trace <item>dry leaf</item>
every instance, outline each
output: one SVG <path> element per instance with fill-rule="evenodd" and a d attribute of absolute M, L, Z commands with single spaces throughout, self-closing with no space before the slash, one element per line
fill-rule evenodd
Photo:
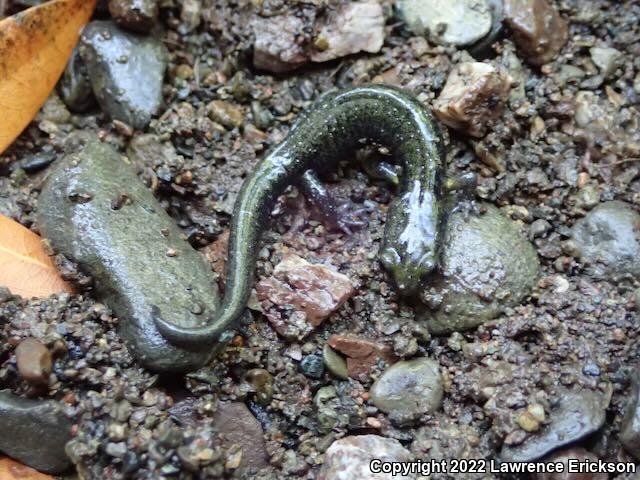
<path fill-rule="evenodd" d="M 0 117 L 0 154 L 10 145 L 35 116 L 48 97 L 62 73 L 73 48 L 77 42 L 82 28 L 89 19 L 95 6 L 96 0 L 53 0 L 42 5 L 34 7 L 0 21 L 0 109 L 3 113 Z"/>
<path fill-rule="evenodd" d="M 0 458 L 0 480 L 53 480 L 53 477 L 41 473 L 33 469 L 8 458 Z"/>
<path fill-rule="evenodd" d="M 72 292 L 72 288 L 61 278 L 50 257 L 45 253 L 39 236 L 11 219 L 0 215 L 0 285 L 8 288 L 13 294 L 17 294 L 25 298 L 38 297 L 46 297 L 52 294 L 65 291 Z"/>

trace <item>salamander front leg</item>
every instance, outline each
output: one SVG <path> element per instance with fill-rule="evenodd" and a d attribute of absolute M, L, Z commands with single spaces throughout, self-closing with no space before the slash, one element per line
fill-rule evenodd
<path fill-rule="evenodd" d="M 367 209 L 350 210 L 347 204 L 339 206 L 336 203 L 334 198 L 328 191 L 322 182 L 312 170 L 307 170 L 300 179 L 298 186 L 303 194 L 319 212 L 322 218 L 322 222 L 328 229 L 336 231 L 341 231 L 347 234 L 351 234 L 353 228 L 360 228 L 366 226 L 366 222 L 358 218 Z"/>

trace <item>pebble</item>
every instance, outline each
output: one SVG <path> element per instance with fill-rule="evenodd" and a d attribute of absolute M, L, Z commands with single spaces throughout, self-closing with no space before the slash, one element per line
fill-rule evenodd
<path fill-rule="evenodd" d="M 624 416 L 621 424 L 619 436 L 620 441 L 626 450 L 637 459 L 640 459 L 640 384 L 637 380 L 632 382 L 631 391 L 626 407 Z"/>
<path fill-rule="evenodd" d="M 444 392 L 442 378 L 438 362 L 430 358 L 418 358 L 406 361 L 400 361 L 389 367 L 373 385 L 370 392 L 372 403 L 379 409 L 389 415 L 391 419 L 399 423 L 405 423 L 416 420 L 423 415 L 437 411 L 441 406 Z"/>
<path fill-rule="evenodd" d="M 207 105 L 207 111 L 208 115 L 212 120 L 217 122 L 230 129 L 241 126 L 244 122 L 244 117 L 242 111 L 236 106 L 228 102 L 220 100 L 214 100 Z"/>
<path fill-rule="evenodd" d="M 362 479 L 375 480 L 414 480 L 416 476 L 394 475 L 390 473 L 372 473 L 370 468 L 371 460 L 378 459 L 384 462 L 407 462 L 412 460 L 412 455 L 397 440 L 376 435 L 360 435 L 358 436 L 348 436 L 333 442 L 326 452 L 323 465 L 318 475 L 317 480 L 358 480 Z"/>
<path fill-rule="evenodd" d="M 587 462 L 599 462 L 597 456 L 581 447 L 574 447 L 561 450 L 550 455 L 541 460 L 542 462 L 549 463 L 562 463 L 565 471 L 561 472 L 534 474 L 533 477 L 534 480 L 608 480 L 609 476 L 605 473 L 584 473 L 568 472 L 569 460 L 580 461 L 583 465 Z"/>
<path fill-rule="evenodd" d="M 156 22 L 158 14 L 158 0 L 109 0 L 108 6 L 110 14 L 117 24 L 128 30 L 139 33 L 147 33 L 153 28 Z"/>
<path fill-rule="evenodd" d="M 538 66 L 549 62 L 556 58 L 568 39 L 568 25 L 556 9 L 545 0 L 505 0 L 504 6 L 505 22 L 511 31 L 514 42 L 527 61 L 533 65 Z"/>
<path fill-rule="evenodd" d="M 310 56 L 313 62 L 324 62 L 360 52 L 376 53 L 380 51 L 384 42 L 385 34 L 384 28 L 385 22 L 382 5 L 376 1 L 357 1 L 342 5 L 333 13 L 322 27 L 314 42 L 315 50 Z"/>
<path fill-rule="evenodd" d="M 524 442 L 517 445 L 503 445 L 500 455 L 501 462 L 529 462 L 539 459 L 554 450 L 574 442 L 596 431 L 604 424 L 611 391 L 603 393 L 586 389 L 581 390 L 563 390 L 559 392 L 559 403 L 550 413 L 548 423 L 539 432 L 528 437 Z"/>
<path fill-rule="evenodd" d="M 426 36 L 437 44 L 452 44 L 456 46 L 463 46 L 472 44 L 486 36 L 492 27 L 492 15 L 487 0 L 398 0 L 396 7 L 400 19 L 404 21 L 413 33 Z"/>
<path fill-rule="evenodd" d="M 533 245 L 521 235 L 516 223 L 506 217 L 494 206 L 482 203 L 478 207 L 486 212 L 479 214 L 456 211 L 449 217 L 443 243 L 444 247 L 441 260 L 441 271 L 420 295 L 425 306 L 418 319 L 425 322 L 432 334 L 440 335 L 472 328 L 499 315 L 504 308 L 517 305 L 530 293 L 537 282 L 540 265 Z"/>
<path fill-rule="evenodd" d="M 593 61 L 600 71 L 604 78 L 609 78 L 621 64 L 623 57 L 622 52 L 613 48 L 607 47 L 592 47 L 590 50 L 590 54 Z"/>
<path fill-rule="evenodd" d="M 81 58 L 78 48 L 75 48 L 66 66 L 63 74 L 57 86 L 57 90 L 61 99 L 72 112 L 81 113 L 85 112 L 91 108 L 95 103 L 95 97 L 94 97 L 85 62 Z"/>
<path fill-rule="evenodd" d="M 355 292 L 353 284 L 348 277 L 324 265 L 310 263 L 298 256 L 289 253 L 275 268 L 272 277 L 261 280 L 256 286 L 257 294 L 267 318 L 280 335 L 300 339 L 307 335 L 347 301 Z"/>
<path fill-rule="evenodd" d="M 267 466 L 267 455 L 265 442 L 263 436 L 263 431 L 259 421 L 251 413 L 244 403 L 238 402 L 219 402 L 213 418 L 214 427 L 223 439 L 223 444 L 228 448 L 233 445 L 239 445 L 242 453 L 239 466 L 240 473 L 247 474 Z"/>
<path fill-rule="evenodd" d="M 308 62 L 309 58 L 305 50 L 297 41 L 297 37 L 304 27 L 304 21 L 292 14 L 265 18 L 257 15 L 252 22 L 252 27 L 255 39 L 253 47 L 253 63 L 256 68 L 276 73 L 288 72 L 297 68 Z"/>
<path fill-rule="evenodd" d="M 396 359 L 392 352 L 391 347 L 373 342 L 354 335 L 348 334 L 343 335 L 333 334 L 329 339 L 327 343 L 330 347 L 346 356 L 347 372 L 349 377 L 361 380 L 365 380 L 374 366 L 381 360 L 389 364 L 395 362 Z"/>
<path fill-rule="evenodd" d="M 588 213 L 584 218 L 577 221 L 571 231 L 571 237 L 576 255 L 584 262 L 588 264 L 589 273 L 597 277 L 629 274 L 640 277 L 640 215 L 627 203 L 620 201 L 610 201 L 602 203 Z"/>
<path fill-rule="evenodd" d="M 71 466 L 71 462 L 65 453 L 65 445 L 72 438 L 71 433 L 72 423 L 64 414 L 61 407 L 57 402 L 27 399 L 15 395 L 4 389 L 0 394 L 0 452 L 5 454 L 33 468 L 46 473 L 60 473 L 66 470 Z"/>
<path fill-rule="evenodd" d="M 22 378 L 33 385 L 40 386 L 46 386 L 49 381 L 49 376 L 52 370 L 52 356 L 47 347 L 38 340 L 34 338 L 28 338 L 21 341 L 15 351 L 16 361 L 19 373 Z"/>
<path fill-rule="evenodd" d="M 324 363 L 328 370 L 335 376 L 341 379 L 345 380 L 349 378 L 347 363 L 344 357 L 339 354 L 334 350 L 326 343 L 323 348 L 323 357 Z"/>
<path fill-rule="evenodd" d="M 320 379 L 324 372 L 324 365 L 322 357 L 315 355 L 306 355 L 302 360 L 300 364 L 300 369 L 304 375 L 310 378 L 316 379 Z"/>
<path fill-rule="evenodd" d="M 183 326 L 202 325 L 218 307 L 218 289 L 207 261 L 184 240 L 182 232 L 137 176 L 133 167 L 124 162 L 114 148 L 92 137 L 86 139 L 80 151 L 66 156 L 50 174 L 40 196 L 38 218 L 40 229 L 55 251 L 75 260 L 83 272 L 89 273 L 95 280 L 95 296 L 109 306 L 120 319 L 119 332 L 141 364 L 154 371 L 184 371 L 201 367 L 209 358 L 212 352 L 183 350 L 167 342 L 155 328 L 154 316 L 159 315 Z M 128 200 L 114 210 L 113 201 L 124 194 Z M 171 248 L 177 253 L 173 258 L 166 255 Z M 87 196 L 88 200 L 79 203 L 73 199 Z"/>
<path fill-rule="evenodd" d="M 144 129 L 150 121 L 152 116 L 158 112 L 162 103 L 162 85 L 168 57 L 167 51 L 159 38 L 141 36 L 123 31 L 113 23 L 108 21 L 93 21 L 84 28 L 81 38 L 80 53 L 87 66 L 89 78 L 95 95 L 102 109 L 113 119 L 119 120 L 137 129 Z"/>
<path fill-rule="evenodd" d="M 487 63 L 479 62 L 465 62 L 457 66 L 449 76 L 445 85 L 439 96 L 433 104 L 434 112 L 441 121 L 450 127 L 472 136 L 479 138 L 485 136 L 488 130 L 497 119 L 501 116 L 511 88 L 511 79 L 507 73 Z"/>

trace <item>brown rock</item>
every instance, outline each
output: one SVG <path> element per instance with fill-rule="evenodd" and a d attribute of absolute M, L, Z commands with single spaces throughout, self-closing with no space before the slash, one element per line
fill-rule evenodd
<path fill-rule="evenodd" d="M 52 357 L 47 347 L 38 340 L 33 338 L 28 338 L 20 342 L 15 351 L 17 365 L 20 376 L 29 383 L 36 385 L 44 385 L 48 384 L 49 376 L 52 370 Z"/>
<path fill-rule="evenodd" d="M 149 32 L 155 24 L 158 14 L 158 5 L 157 0 L 110 0 L 108 5 L 110 14 L 116 22 L 124 28 L 135 32 L 144 33 Z"/>
<path fill-rule="evenodd" d="M 487 129 L 501 116 L 511 88 L 511 79 L 508 74 L 486 63 L 478 62 L 464 62 L 451 72 L 439 97 L 434 103 L 434 112 L 442 122 L 453 128 L 475 137 L 482 137 L 487 133 Z"/>
<path fill-rule="evenodd" d="M 512 31 L 513 40 L 528 62 L 534 65 L 541 65 L 549 62 L 557 56 L 568 39 L 568 28 L 567 23 L 553 7 L 545 0 L 505 0 L 504 7 L 505 21 Z"/>
<path fill-rule="evenodd" d="M 384 41 L 384 25 L 385 21 L 382 6 L 377 2 L 362 1 L 364 2 L 354 2 L 343 5 L 332 15 L 328 19 L 326 23 L 321 29 L 315 41 L 316 52 L 312 53 L 310 58 L 315 62 L 324 62 L 362 51 L 376 54 L 381 48 Z"/>
<path fill-rule="evenodd" d="M 380 359 L 392 364 L 397 360 L 393 354 L 391 347 L 363 339 L 355 335 L 341 335 L 333 334 L 327 342 L 330 347 L 346 356 L 347 366 L 347 370 L 350 377 L 362 380 L 366 379 L 372 369 Z"/>
<path fill-rule="evenodd" d="M 241 110 L 236 106 L 228 102 L 220 100 L 214 100 L 208 104 L 207 109 L 208 116 L 214 121 L 219 123 L 226 127 L 231 129 L 242 125 L 244 121 L 244 116 Z"/>
<path fill-rule="evenodd" d="M 293 15 L 282 15 L 269 18 L 255 17 L 252 25 L 255 37 L 253 63 L 256 68 L 278 73 L 293 70 L 308 62 L 309 58 L 298 39 L 304 27 L 303 20 Z"/>
<path fill-rule="evenodd" d="M 302 337 L 310 332 L 344 304 L 354 293 L 354 287 L 348 277 L 323 265 L 312 264 L 295 255 L 288 255 L 276 266 L 273 276 L 259 282 L 256 286 L 258 297 L 269 320 L 280 335 L 290 336 L 293 332 Z M 269 306 L 281 307 L 274 309 Z"/>
<path fill-rule="evenodd" d="M 563 463 L 565 471 L 557 473 L 552 473 L 534 474 L 533 478 L 536 480 L 607 480 L 609 476 L 605 473 L 573 473 L 567 472 L 569 459 L 576 460 L 582 463 L 587 461 L 594 462 L 598 462 L 598 457 L 592 453 L 580 447 L 575 447 L 556 452 L 542 459 L 543 462 L 552 463 Z"/>
<path fill-rule="evenodd" d="M 229 238 L 230 230 L 225 230 L 220 234 L 216 240 L 207 246 L 200 250 L 211 264 L 212 268 L 218 279 L 219 283 L 223 283 L 226 277 L 227 271 L 227 259 Z"/>
<path fill-rule="evenodd" d="M 242 402 L 220 402 L 214 417 L 214 424 L 216 429 L 220 434 L 223 440 L 223 444 L 228 448 L 232 445 L 239 445 L 242 451 L 239 470 L 256 470 L 267 466 L 267 454 L 261 425 Z"/>

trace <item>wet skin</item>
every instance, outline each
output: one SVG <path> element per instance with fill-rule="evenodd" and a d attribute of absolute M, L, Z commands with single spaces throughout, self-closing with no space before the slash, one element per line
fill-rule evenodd
<path fill-rule="evenodd" d="M 260 236 L 265 229 L 269 215 L 277 199 L 289 185 L 298 184 L 304 193 L 324 204 L 327 220 L 335 218 L 336 208 L 317 180 L 316 173 L 334 170 L 338 161 L 362 147 L 361 139 L 367 139 L 387 148 L 391 157 L 402 166 L 398 195 L 389 207 L 380 259 L 402 293 L 409 294 L 415 291 L 421 280 L 437 266 L 439 242 L 443 225 L 443 203 L 440 183 L 445 155 L 443 142 L 438 126 L 426 107 L 410 95 L 398 89 L 385 86 L 368 86 L 333 92 L 324 95 L 313 108 L 301 115 L 287 137 L 260 162 L 244 183 L 237 199 L 232 220 L 225 294 L 222 305 L 208 324 L 198 328 L 184 328 L 159 317 L 155 319 L 158 330 L 170 342 L 185 348 L 198 349 L 212 347 L 244 312 L 251 291 Z M 381 173 L 390 169 L 384 164 Z"/>

